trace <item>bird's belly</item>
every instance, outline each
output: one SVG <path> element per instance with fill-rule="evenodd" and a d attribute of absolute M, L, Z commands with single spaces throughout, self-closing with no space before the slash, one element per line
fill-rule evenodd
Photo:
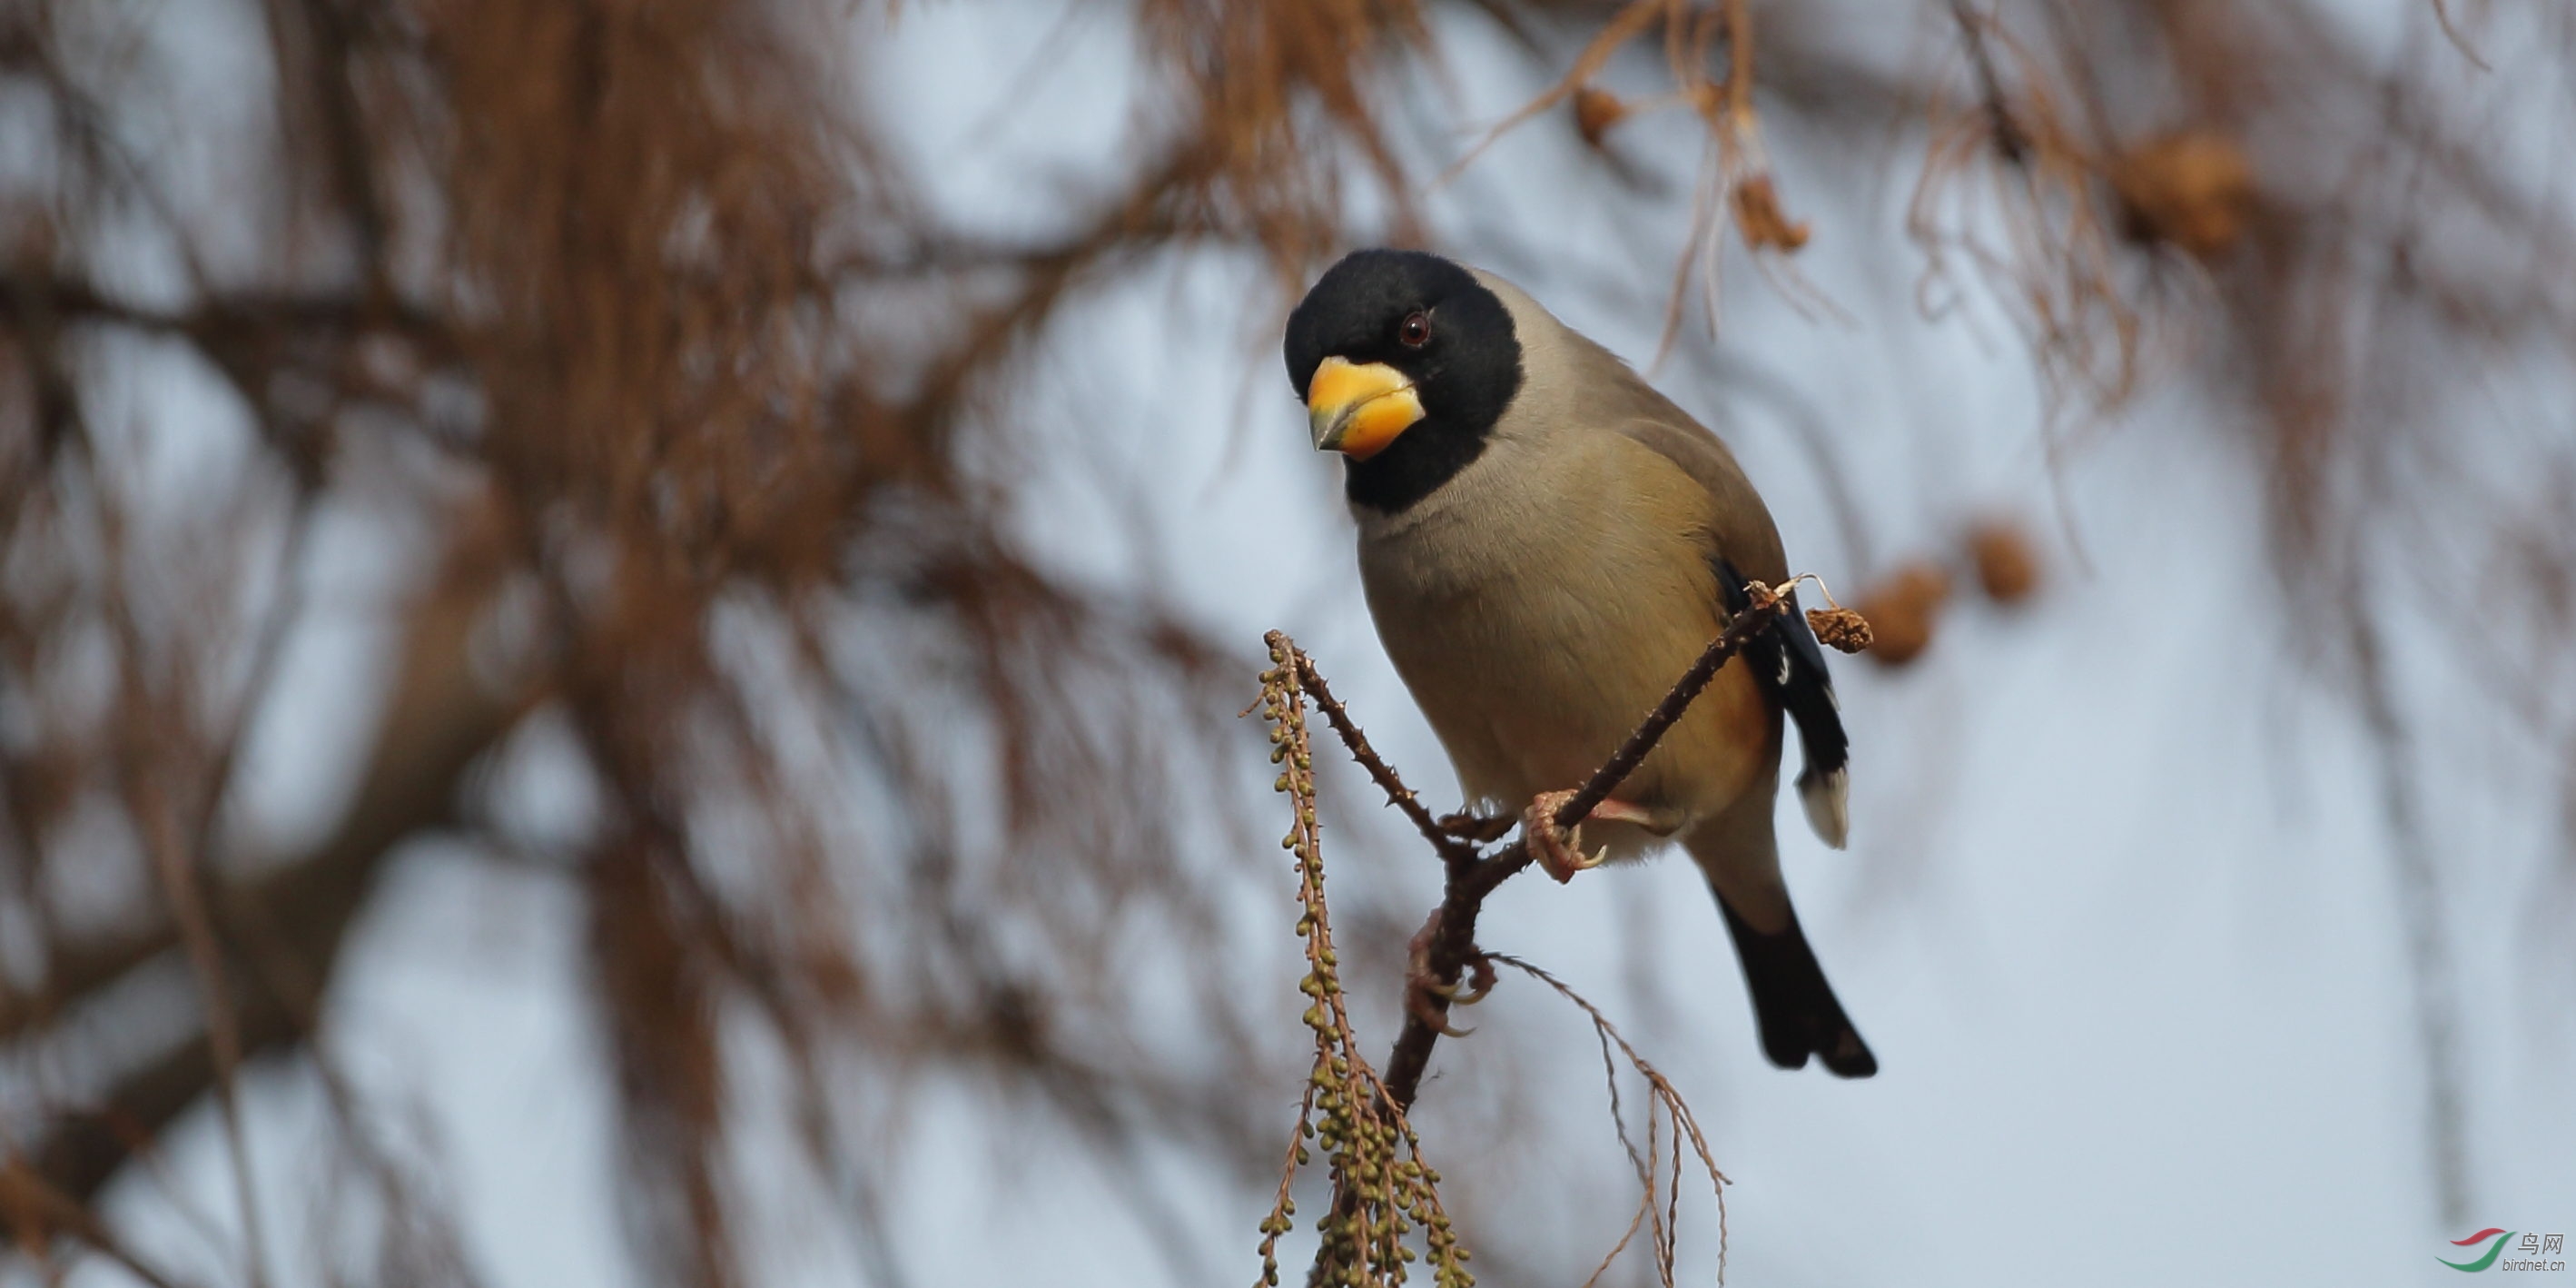
<path fill-rule="evenodd" d="M 1539 792 L 1577 787 L 1618 747 L 1704 649 L 1717 630 L 1710 587 L 1626 577 L 1613 581 L 1551 574 L 1561 568 L 1696 568 L 1698 558 L 1562 558 L 1486 540 L 1473 558 L 1363 556 L 1364 585 L 1390 657 L 1448 751 L 1468 796 L 1488 807 L 1517 810 Z M 1765 753 L 1776 754 L 1775 721 L 1742 665 L 1730 665 L 1615 796 L 1696 818 L 1722 810 L 1758 776 Z M 1414 570 L 1425 567 L 1449 570 L 1436 578 Z"/>

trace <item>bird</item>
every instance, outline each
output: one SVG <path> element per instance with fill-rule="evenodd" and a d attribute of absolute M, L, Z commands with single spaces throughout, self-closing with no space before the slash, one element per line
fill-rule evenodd
<path fill-rule="evenodd" d="M 1871 1077 L 1878 1065 L 1827 981 L 1797 917 L 1781 869 L 1773 822 L 1786 722 L 1798 727 L 1803 763 L 1797 786 L 1810 826 L 1836 849 L 1848 836 L 1848 744 L 1823 652 L 1795 603 L 1729 661 L 1641 765 L 1568 835 L 1549 816 L 1616 748 L 1752 597 L 1747 583 L 1785 586 L 1790 572 L 1773 518 L 1729 448 L 1606 348 L 1581 335 L 1504 278 L 1421 250 L 1365 249 L 1346 255 L 1318 279 L 1289 317 L 1282 347 L 1290 380 L 1307 409 L 1313 447 L 1342 455 L 1362 591 L 1385 651 L 1447 753 L 1471 807 L 1506 830 L 1513 810 L 1541 864 L 1558 880 L 1677 841 L 1703 874 L 1733 940 L 1766 1058 L 1781 1069 L 1804 1068 L 1812 1056 L 1841 1078 Z"/>

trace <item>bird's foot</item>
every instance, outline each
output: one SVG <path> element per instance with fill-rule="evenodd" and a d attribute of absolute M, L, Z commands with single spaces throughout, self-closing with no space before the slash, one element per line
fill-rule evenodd
<path fill-rule="evenodd" d="M 1568 882 L 1576 872 L 1599 866 L 1607 860 L 1607 846 L 1588 856 L 1580 848 L 1580 823 L 1570 830 L 1556 826 L 1553 815 L 1577 794 L 1572 791 L 1556 791 L 1539 794 L 1522 814 L 1522 827 L 1536 858 L 1551 878 L 1561 884 Z M 1602 817 L 1600 810 L 1588 817 Z"/>
<path fill-rule="evenodd" d="M 1489 843 L 1508 833 L 1518 820 L 1509 814 L 1486 816 L 1465 812 L 1442 815 L 1434 823 L 1442 833 L 1451 837 L 1477 844 Z"/>
<path fill-rule="evenodd" d="M 1542 866 L 1560 883 L 1568 881 L 1574 872 L 1601 865 L 1607 858 L 1607 846 L 1587 857 L 1579 844 L 1580 823 L 1570 832 L 1553 827 L 1553 814 L 1577 793 L 1571 791 L 1547 792 L 1534 800 L 1521 821 Z M 1631 824 L 1657 837 L 1670 836 L 1680 828 L 1685 817 L 1680 811 L 1609 798 L 1596 805 L 1583 820 Z"/>
<path fill-rule="evenodd" d="M 1436 908 L 1409 942 L 1406 963 L 1405 1007 L 1408 1013 L 1437 1029 L 1443 1035 L 1455 1038 L 1468 1036 L 1473 1030 L 1453 1028 L 1447 1021 L 1447 1009 L 1452 1006 L 1474 1004 L 1482 1000 L 1495 985 L 1495 969 L 1480 954 L 1473 958 L 1469 978 L 1461 984 L 1443 982 L 1431 968 L 1430 956 L 1443 927 L 1443 910 Z"/>

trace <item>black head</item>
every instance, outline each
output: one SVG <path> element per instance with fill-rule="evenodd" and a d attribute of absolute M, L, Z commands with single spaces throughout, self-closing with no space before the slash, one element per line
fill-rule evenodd
<path fill-rule="evenodd" d="M 1354 252 L 1319 279 L 1289 319 L 1284 348 L 1289 377 L 1313 415 L 1318 447 L 1345 450 L 1348 466 L 1347 493 L 1352 502 L 1392 514 L 1427 496 L 1481 454 L 1498 419 L 1521 385 L 1521 349 L 1509 312 L 1501 300 L 1459 265 L 1429 253 L 1378 249 Z M 1339 359 L 1322 387 L 1316 377 L 1329 359 Z"/>

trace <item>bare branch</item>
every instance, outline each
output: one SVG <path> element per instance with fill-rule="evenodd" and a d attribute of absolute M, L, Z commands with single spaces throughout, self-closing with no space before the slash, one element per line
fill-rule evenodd
<path fill-rule="evenodd" d="M 467 767 L 515 722 L 534 694 L 492 696 L 470 666 L 466 643 L 504 572 L 488 546 L 462 540 L 438 586 L 415 610 L 394 697 L 368 767 L 341 825 L 312 854 L 247 884 L 228 885 L 214 873 L 203 873 L 210 928 L 220 942 L 215 972 L 223 1000 L 233 1007 L 239 1060 L 299 1043 L 348 929 L 366 903 L 390 853 L 403 840 L 446 819 Z M 97 1112 L 60 1117 L 27 1151 L 37 1171 L 62 1191 L 87 1202 L 150 1138 L 217 1084 L 221 1073 L 203 1032 L 124 1076 L 99 1099 Z M 128 932 L 101 949 L 71 949 L 62 956 L 85 971 L 80 980 L 47 982 L 49 994 L 81 997 L 127 969 L 176 950 L 180 935 L 167 920 L 149 930 Z M 23 1003 L 0 1018 L 28 1020 L 40 1009 Z"/>

